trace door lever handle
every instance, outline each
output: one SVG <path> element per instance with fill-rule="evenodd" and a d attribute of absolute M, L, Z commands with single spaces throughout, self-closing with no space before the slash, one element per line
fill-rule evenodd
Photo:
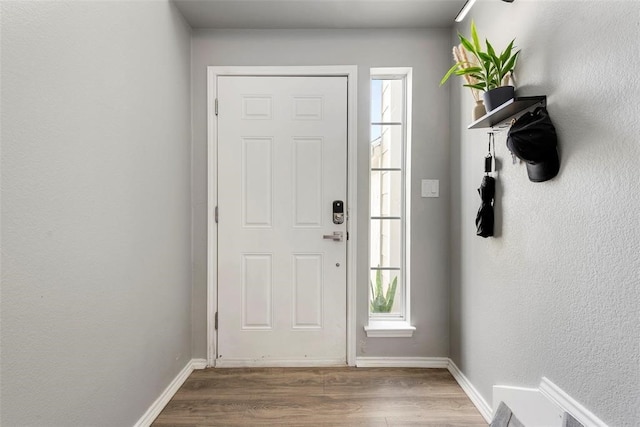
<path fill-rule="evenodd" d="M 336 231 L 329 235 L 323 235 L 323 239 L 327 239 L 340 242 L 343 241 L 343 233 L 341 232 Z"/>

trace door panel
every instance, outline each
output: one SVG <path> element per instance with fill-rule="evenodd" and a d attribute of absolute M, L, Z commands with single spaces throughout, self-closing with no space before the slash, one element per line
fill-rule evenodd
<path fill-rule="evenodd" d="M 241 138 L 241 149 L 242 157 L 241 161 L 242 199 L 242 215 L 244 228 L 261 227 L 271 227 L 272 205 L 272 150 L 273 142 L 272 138 L 254 138 Z"/>
<path fill-rule="evenodd" d="M 346 223 L 337 225 L 332 222 L 332 204 L 334 200 L 346 200 L 347 130 L 347 79 L 343 77 L 264 77 L 218 76 L 218 200 L 219 212 L 218 235 L 218 365 L 319 365 L 346 364 L 346 237 L 342 242 L 323 237 L 338 232 L 346 233 Z"/>
<path fill-rule="evenodd" d="M 323 313 L 322 300 L 324 284 L 323 281 L 323 254 L 293 254 L 293 286 L 294 290 L 293 313 L 293 318 L 292 327 L 295 329 L 318 329 L 322 328 L 323 322 Z"/>
<path fill-rule="evenodd" d="M 294 227 L 322 227 L 322 175 L 323 171 L 322 166 L 322 160 L 323 142 L 321 138 L 293 138 L 293 145 L 294 154 L 293 163 L 293 180 L 294 190 L 293 194 L 294 222 Z"/>

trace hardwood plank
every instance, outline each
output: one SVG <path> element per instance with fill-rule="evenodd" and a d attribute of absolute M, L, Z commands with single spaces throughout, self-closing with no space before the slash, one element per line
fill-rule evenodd
<path fill-rule="evenodd" d="M 187 427 L 224 425 L 229 426 L 373 426 L 487 426 L 481 416 L 448 371 L 443 369 L 369 368 L 266 368 L 210 369 L 195 371 L 184 384 L 154 422 L 154 426 L 174 426 Z"/>

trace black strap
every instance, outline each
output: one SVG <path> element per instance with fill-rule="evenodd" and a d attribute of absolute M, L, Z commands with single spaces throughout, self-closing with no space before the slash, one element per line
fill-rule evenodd
<path fill-rule="evenodd" d="M 494 171 L 495 147 L 495 138 L 493 132 L 488 132 L 489 137 L 488 144 L 488 152 L 485 158 L 485 173 L 487 176 Z"/>

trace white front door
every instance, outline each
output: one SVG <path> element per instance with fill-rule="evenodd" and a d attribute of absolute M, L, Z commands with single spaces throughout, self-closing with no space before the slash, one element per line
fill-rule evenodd
<path fill-rule="evenodd" d="M 346 215 L 343 224 L 333 224 L 333 201 L 340 201 L 346 214 L 347 185 L 347 77 L 279 77 L 219 76 L 217 82 L 218 112 L 218 202 L 219 212 L 218 235 L 218 366 L 266 365 L 285 366 L 346 364 L 346 230 Z"/>

